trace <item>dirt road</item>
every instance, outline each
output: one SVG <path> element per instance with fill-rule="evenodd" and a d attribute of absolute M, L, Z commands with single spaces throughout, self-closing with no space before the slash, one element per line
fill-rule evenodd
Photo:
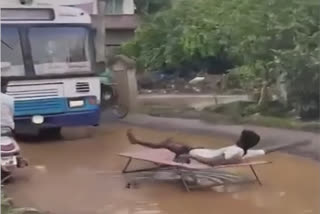
<path fill-rule="evenodd" d="M 55 214 L 176 214 L 181 213 L 188 214 L 235 213 L 258 214 L 315 214 L 320 212 L 319 205 L 320 176 L 318 172 L 319 163 L 296 156 L 279 153 L 272 154 L 267 159 L 274 161 L 272 165 L 261 166 L 257 168 L 264 185 L 261 187 L 257 185 L 240 186 L 231 188 L 209 190 L 186 193 L 180 184 L 159 182 L 138 184 L 138 188 L 126 189 L 126 181 L 128 177 L 123 176 L 120 172 L 126 161 L 117 156 L 119 152 L 135 150 L 140 147 L 129 145 L 125 133 L 128 126 L 120 125 L 106 125 L 98 128 L 65 130 L 63 141 L 46 141 L 39 143 L 22 143 L 21 146 L 25 156 L 29 159 L 31 167 L 16 172 L 14 181 L 5 187 L 6 191 L 18 206 L 32 207 Z M 143 128 L 133 128 L 137 135 L 151 141 L 158 141 L 170 136 L 177 140 L 193 145 L 200 145 L 213 148 L 232 143 L 229 139 L 221 137 L 210 137 L 193 134 L 186 134 L 176 131 L 159 131 Z M 249 171 L 244 168 L 241 172 L 249 175 Z"/>

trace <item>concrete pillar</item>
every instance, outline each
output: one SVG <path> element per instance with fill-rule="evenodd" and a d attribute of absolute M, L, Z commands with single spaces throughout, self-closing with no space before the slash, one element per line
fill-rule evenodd
<path fill-rule="evenodd" d="M 114 79 L 117 85 L 116 86 L 117 91 L 119 95 L 119 103 L 124 105 L 128 107 L 130 112 L 134 112 L 136 111 L 138 107 L 138 103 L 137 99 L 138 93 L 136 75 L 136 67 L 135 62 L 127 57 L 120 55 L 119 55 L 114 57 L 114 58 L 109 60 L 109 64 L 114 74 Z"/>
<path fill-rule="evenodd" d="M 99 0 L 98 3 L 98 16 L 96 16 L 96 21 L 95 21 L 97 32 L 96 38 L 95 43 L 96 41 L 96 61 L 99 62 L 104 62 L 105 60 L 105 21 L 104 19 L 106 3 L 104 0 Z"/>

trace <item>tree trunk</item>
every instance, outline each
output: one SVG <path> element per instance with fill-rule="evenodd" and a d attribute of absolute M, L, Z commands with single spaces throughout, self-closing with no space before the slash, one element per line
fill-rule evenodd
<path fill-rule="evenodd" d="M 260 92 L 260 97 L 258 102 L 258 106 L 262 106 L 271 101 L 271 97 L 269 88 L 267 83 L 265 82 L 264 82 Z"/>

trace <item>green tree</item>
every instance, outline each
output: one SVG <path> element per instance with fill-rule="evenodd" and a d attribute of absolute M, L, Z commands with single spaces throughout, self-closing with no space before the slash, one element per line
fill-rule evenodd
<path fill-rule="evenodd" d="M 147 70 L 154 70 L 166 66 L 178 67 L 202 59 L 219 59 L 231 61 L 233 65 L 232 73 L 240 78 L 240 85 L 244 88 L 249 89 L 262 87 L 264 81 L 268 87 L 272 85 L 280 73 L 286 72 L 290 100 L 297 103 L 301 106 L 309 101 L 316 102 L 316 97 L 319 97 L 319 36 L 320 4 L 313 0 L 302 1 L 296 0 L 231 0 L 227 1 L 221 0 L 174 0 L 170 9 L 162 10 L 149 18 L 138 30 L 134 40 L 123 46 L 124 53 L 133 57 Z"/>

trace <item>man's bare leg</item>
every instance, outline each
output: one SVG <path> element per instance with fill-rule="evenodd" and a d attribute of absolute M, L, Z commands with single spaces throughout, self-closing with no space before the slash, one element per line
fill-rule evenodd
<path fill-rule="evenodd" d="M 131 144 L 137 144 L 146 147 L 156 149 L 162 149 L 160 148 L 168 149 L 167 143 L 171 141 L 171 138 L 169 138 L 157 144 L 149 142 L 143 141 L 140 140 L 136 138 L 133 134 L 131 129 L 130 128 L 127 132 L 127 136 Z"/>

